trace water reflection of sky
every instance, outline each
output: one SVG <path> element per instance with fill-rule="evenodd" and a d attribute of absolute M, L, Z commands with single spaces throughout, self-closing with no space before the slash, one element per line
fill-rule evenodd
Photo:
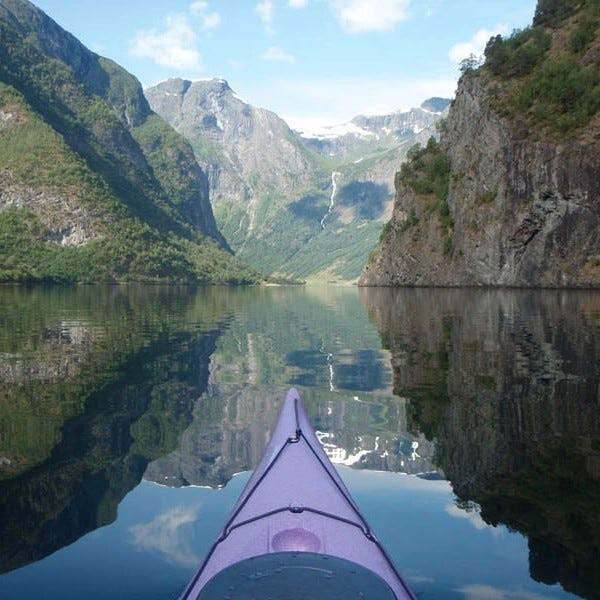
<path fill-rule="evenodd" d="M 248 473 L 236 475 L 223 489 L 196 487 L 170 488 L 143 481 L 120 503 L 118 519 L 113 524 L 90 533 L 76 543 L 26 568 L 4 575 L 2 597 L 11 599 L 41 597 L 49 599 L 88 598 L 176 598 L 210 546 L 247 479 Z M 511 533 L 506 527 L 492 527 L 483 523 L 474 507 L 468 512 L 456 506 L 450 484 L 443 480 L 431 480 L 395 473 L 360 471 L 341 466 L 340 472 L 374 531 L 419 597 L 447 599 L 534 600 L 545 598 L 572 598 L 557 586 L 541 586 L 530 579 L 527 567 L 527 541 L 522 535 Z M 50 589 L 44 582 L 51 579 L 54 583 Z"/>

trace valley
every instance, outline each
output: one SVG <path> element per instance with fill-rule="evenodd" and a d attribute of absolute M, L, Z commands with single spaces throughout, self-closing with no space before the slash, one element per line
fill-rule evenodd
<path fill-rule="evenodd" d="M 276 113 L 244 103 L 224 79 L 190 81 L 174 78 L 144 90 L 150 106 L 191 143 L 199 164 L 208 175 L 210 197 L 218 226 L 237 256 L 252 267 L 274 276 L 303 279 L 355 281 L 378 241 L 383 225 L 391 217 L 394 176 L 410 147 L 438 135 L 435 124 L 445 115 L 450 100 L 430 99 L 419 108 L 377 117 L 357 116 L 351 123 L 324 128 L 316 133 L 293 131 Z"/>

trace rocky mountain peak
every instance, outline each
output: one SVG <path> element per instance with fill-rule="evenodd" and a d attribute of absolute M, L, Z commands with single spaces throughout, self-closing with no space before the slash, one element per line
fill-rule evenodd
<path fill-rule="evenodd" d="M 213 93 L 221 95 L 226 94 L 234 94 L 234 92 L 225 79 L 219 78 L 213 78 L 206 80 L 198 80 L 194 82 L 196 86 L 205 90 L 207 94 Z"/>

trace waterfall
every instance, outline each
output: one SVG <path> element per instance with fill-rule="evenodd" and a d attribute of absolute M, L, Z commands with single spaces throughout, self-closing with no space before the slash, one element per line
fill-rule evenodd
<path fill-rule="evenodd" d="M 330 197 L 330 201 L 327 213 L 323 217 L 320 222 L 321 227 L 324 229 L 325 227 L 325 222 L 328 216 L 332 213 L 334 206 L 334 201 L 337 191 L 338 183 L 341 173 L 337 171 L 332 171 L 331 178 L 332 189 Z"/>

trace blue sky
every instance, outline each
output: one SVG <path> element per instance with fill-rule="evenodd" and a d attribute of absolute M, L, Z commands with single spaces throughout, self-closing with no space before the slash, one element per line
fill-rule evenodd
<path fill-rule="evenodd" d="M 33 2 L 95 52 L 114 60 L 137 77 L 146 88 L 170 77 L 194 79 L 223 77 L 243 100 L 274 111 L 293 127 L 306 130 L 320 124 L 344 123 L 359 114 L 384 114 L 418 105 L 429 96 L 453 96 L 460 60 L 471 53 L 480 54 L 489 36 L 498 33 L 505 35 L 531 24 L 537 0 L 101 0 L 38 0 Z"/>

